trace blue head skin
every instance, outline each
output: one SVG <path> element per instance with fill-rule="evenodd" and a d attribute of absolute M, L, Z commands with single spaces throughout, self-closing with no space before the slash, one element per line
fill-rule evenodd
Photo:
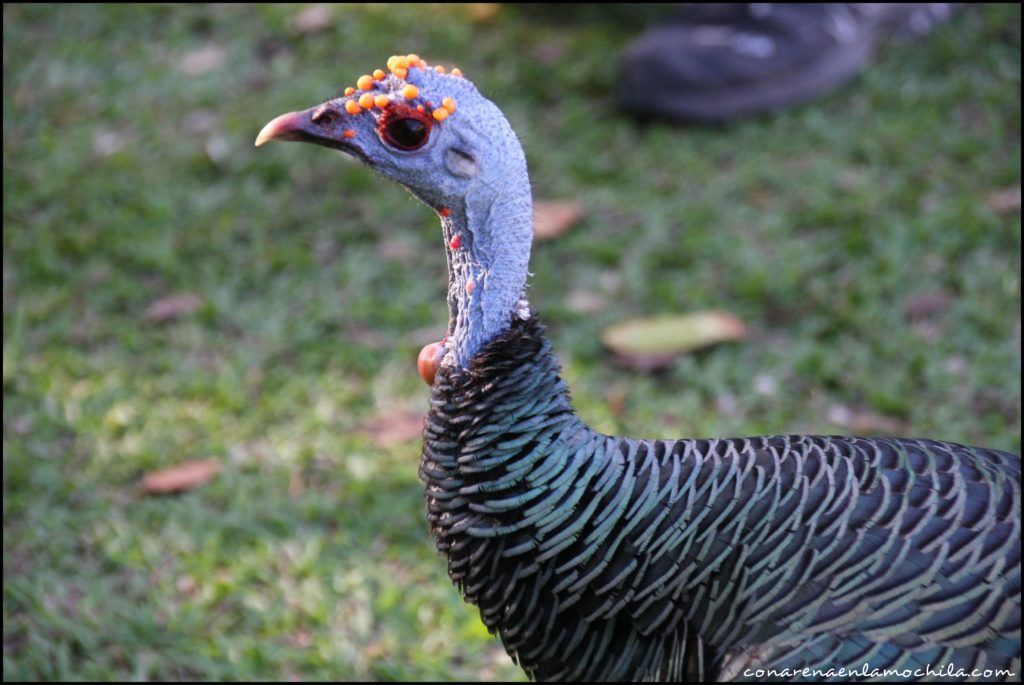
<path fill-rule="evenodd" d="M 443 74 L 423 65 L 397 68 L 382 79 L 360 78 L 360 85 L 369 87 L 306 110 L 282 115 L 267 124 L 256 139 L 256 146 L 273 139 L 311 142 L 348 153 L 382 174 L 403 185 L 440 215 L 449 267 L 449 323 L 445 362 L 465 368 L 484 344 L 507 328 L 513 316 L 526 316 L 528 311 L 524 295 L 532 236 L 532 203 L 524 152 L 501 111 L 463 77 Z M 377 99 L 382 106 L 359 107 L 360 97 L 368 105 L 367 93 Z"/>

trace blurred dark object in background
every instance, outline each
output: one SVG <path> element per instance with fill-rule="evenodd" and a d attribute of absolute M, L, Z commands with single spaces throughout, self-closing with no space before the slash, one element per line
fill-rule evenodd
<path fill-rule="evenodd" d="M 618 90 L 623 107 L 639 115 L 705 122 L 724 122 L 746 116 L 760 114 L 812 99 L 850 80 L 868 64 L 880 40 L 892 35 L 907 37 L 922 36 L 952 15 L 955 5 L 948 3 L 906 4 L 902 3 L 708 4 L 684 6 L 671 20 L 648 31 L 630 45 L 624 56 Z"/>

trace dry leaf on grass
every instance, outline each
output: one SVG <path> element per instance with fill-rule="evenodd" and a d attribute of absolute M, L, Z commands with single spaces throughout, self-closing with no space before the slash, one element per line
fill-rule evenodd
<path fill-rule="evenodd" d="M 719 343 L 744 339 L 747 334 L 746 326 L 735 316 L 725 311 L 703 311 L 689 314 L 636 318 L 616 323 L 601 332 L 601 342 L 615 354 L 615 361 L 639 370 L 657 370 L 670 365 L 675 358 L 687 352 Z"/>
<path fill-rule="evenodd" d="M 146 318 L 153 323 L 160 323 L 193 313 L 199 309 L 203 302 L 202 298 L 194 294 L 188 293 L 181 293 L 154 300 L 146 310 Z"/>
<path fill-rule="evenodd" d="M 145 494 L 165 494 L 193 489 L 206 484 L 220 471 L 220 463 L 217 459 L 189 460 L 179 465 L 147 473 L 142 478 L 141 487 Z"/>
<path fill-rule="evenodd" d="M 552 239 L 563 234 L 582 217 L 583 213 L 580 203 L 573 201 L 536 201 L 534 205 L 534 238 L 539 241 Z"/>
<path fill-rule="evenodd" d="M 381 448 L 389 448 L 420 438 L 423 430 L 423 413 L 419 411 L 399 410 L 387 414 L 378 416 L 363 423 L 359 428 L 359 432 L 369 437 L 375 445 Z"/>

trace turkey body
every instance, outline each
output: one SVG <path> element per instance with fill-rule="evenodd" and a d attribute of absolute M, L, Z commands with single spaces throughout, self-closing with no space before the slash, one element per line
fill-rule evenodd
<path fill-rule="evenodd" d="M 587 427 L 575 414 L 557 362 L 536 318 L 514 318 L 510 330 L 487 344 L 466 369 L 443 365 L 433 386 L 420 469 L 426 488 L 428 519 L 439 550 L 447 556 L 450 577 L 529 676 L 540 680 L 856 680 L 888 672 L 899 679 L 1012 679 L 1020 675 L 1020 460 L 1008 453 L 927 440 L 801 436 L 773 436 L 732 439 L 639 440 L 603 435 Z"/>
<path fill-rule="evenodd" d="M 340 150 L 402 185 L 440 216 L 449 271 L 449 324 L 442 357 L 428 357 L 426 378 L 434 377 L 419 474 L 426 485 L 428 520 L 453 580 L 529 676 L 546 680 L 714 680 L 1013 679 L 1020 672 L 1020 461 L 1007 453 L 923 440 L 798 436 L 703 440 L 637 440 L 599 434 L 578 419 L 542 328 L 530 315 L 526 291 L 533 226 L 532 196 L 525 155 L 507 118 L 458 71 L 432 67 L 416 54 L 396 55 L 338 98 L 274 118 L 257 134 L 256 145 L 272 140 L 304 141 Z"/>

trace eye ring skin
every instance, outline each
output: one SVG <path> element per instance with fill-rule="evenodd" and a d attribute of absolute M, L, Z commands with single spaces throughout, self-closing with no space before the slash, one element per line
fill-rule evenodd
<path fill-rule="evenodd" d="M 383 135 L 385 142 L 399 149 L 409 151 L 418 149 L 424 145 L 430 133 L 429 128 L 425 123 L 416 118 L 398 118 L 391 121 L 384 130 Z"/>
<path fill-rule="evenodd" d="M 396 103 L 386 109 L 377 126 L 377 134 L 385 144 L 396 150 L 408 152 L 415 151 L 423 148 L 430 139 L 430 135 L 433 127 L 433 118 L 425 113 L 402 104 Z"/>

